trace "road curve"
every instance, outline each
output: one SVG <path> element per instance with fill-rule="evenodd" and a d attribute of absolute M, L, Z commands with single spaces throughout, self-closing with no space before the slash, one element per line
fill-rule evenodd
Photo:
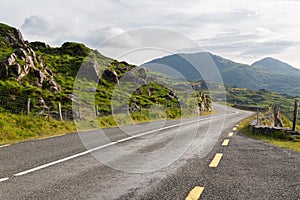
<path fill-rule="evenodd" d="M 200 198 L 207 199 L 242 199 L 248 195 L 256 197 L 251 191 L 262 191 L 257 187 L 251 186 L 251 180 L 250 175 L 254 177 L 256 181 L 262 181 L 254 184 L 264 185 L 263 178 L 255 176 L 257 171 L 256 167 L 267 167 L 260 162 L 260 158 L 272 163 L 273 158 L 270 152 L 274 151 L 279 161 L 282 152 L 292 166 L 288 165 L 290 172 L 288 180 L 293 182 L 289 185 L 284 178 L 275 184 L 284 183 L 295 191 L 299 191 L 299 180 L 292 178 L 291 174 L 299 175 L 296 169 L 299 164 L 299 155 L 291 152 L 273 147 L 262 142 L 256 141 L 234 134 L 227 143 L 226 147 L 221 145 L 238 122 L 244 118 L 254 113 L 228 108 L 226 112 L 221 105 L 219 113 L 213 116 L 169 121 L 165 123 L 158 122 L 140 125 L 139 131 L 134 127 L 126 126 L 126 133 L 119 128 L 104 129 L 105 134 L 113 145 L 130 152 L 139 153 L 143 155 L 163 148 L 170 143 L 177 137 L 179 141 L 178 145 L 183 145 L 194 126 L 198 128 L 194 138 L 188 149 L 167 166 L 159 167 L 166 158 L 162 157 L 154 160 L 134 163 L 132 158 L 120 155 L 116 156 L 108 153 L 107 141 L 101 143 L 101 138 L 84 144 L 78 134 L 73 134 L 41 140 L 30 141 L 0 148 L 0 199 L 184 199 L 194 187 L 198 185 L 205 188 Z M 219 165 L 215 169 L 208 166 L 216 153 L 224 153 Z M 125 170 L 134 166 L 143 166 L 136 174 Z M 273 163 L 274 170 L 272 176 L 263 176 L 269 183 L 276 174 L 276 170 Z M 201 146 L 197 144 L 202 141 L 208 131 L 212 133 Z M 94 149 L 102 145 L 105 147 L 96 149 L 92 154 L 86 151 Z M 114 163 L 110 167 L 101 162 L 102 156 L 107 164 Z M 281 195 L 296 196 L 286 192 Z M 268 172 L 267 168 L 262 168 L 261 172 Z M 271 156 L 259 154 L 269 152 Z M 91 137 L 95 136 L 95 131 L 90 133 Z M 221 135 L 213 133 L 220 130 Z M 253 161 L 256 155 L 258 163 Z M 240 181 L 245 177 L 248 181 Z M 282 170 L 280 176 L 284 176 Z M 266 191 L 272 191 L 269 187 Z M 242 198 L 231 198 L 236 196 Z M 140 134 L 140 137 L 133 137 Z M 240 191 L 238 196 L 236 191 Z M 242 190 L 245 186 L 246 190 Z"/>

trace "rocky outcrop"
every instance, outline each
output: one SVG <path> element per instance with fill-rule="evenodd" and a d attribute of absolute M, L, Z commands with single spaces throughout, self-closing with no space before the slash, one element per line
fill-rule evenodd
<path fill-rule="evenodd" d="M 103 77 L 104 79 L 114 83 L 117 84 L 119 83 L 118 75 L 117 74 L 114 70 L 110 69 L 106 69 L 103 73 L 102 75 L 102 79 Z"/>
<path fill-rule="evenodd" d="M 147 75 L 146 68 L 142 67 L 138 67 L 137 72 L 139 73 L 139 77 L 143 79 L 144 80 L 148 79 L 147 78 Z"/>
<path fill-rule="evenodd" d="M 80 70 L 77 75 L 78 76 L 83 77 L 81 78 L 86 78 L 87 80 L 91 80 L 95 82 L 101 83 L 101 81 L 99 77 L 99 72 L 100 66 L 95 62 L 85 62 L 83 63 L 82 64 Z"/>
<path fill-rule="evenodd" d="M 137 67 L 129 71 L 124 75 L 122 76 L 121 81 L 127 82 L 136 83 L 140 85 L 145 85 L 147 82 L 147 78 L 146 69 L 143 67 Z"/>
<path fill-rule="evenodd" d="M 37 56 L 34 50 L 29 46 L 31 46 L 28 42 L 24 40 L 22 35 L 19 30 L 4 24 L 0 24 L 0 35 L 1 39 L 5 41 L 6 46 L 1 46 L 6 49 L 7 47 L 15 49 L 15 51 L 9 55 L 3 60 L 0 60 L 0 79 L 5 80 L 9 78 L 13 78 L 17 80 L 21 85 L 24 78 L 28 76 L 31 78 L 26 79 L 33 82 L 29 83 L 44 89 L 48 89 L 49 91 L 54 92 L 59 91 L 60 89 L 53 76 L 53 74 L 49 67 L 46 66 L 41 57 Z M 45 43 L 45 49 L 47 46 Z"/>
<path fill-rule="evenodd" d="M 201 93 L 197 95 L 197 98 L 199 110 L 200 114 L 202 112 L 211 112 L 212 110 L 211 100 L 209 96 L 205 94 Z"/>
<path fill-rule="evenodd" d="M 25 46 L 22 48 L 18 48 L 15 52 L 11 54 L 4 60 L 0 64 L 0 79 L 4 80 L 12 77 L 16 79 L 20 83 L 22 83 L 22 79 L 26 76 L 32 76 L 36 78 L 36 82 L 31 83 L 41 88 L 48 88 L 52 92 L 59 91 L 59 87 L 54 78 L 52 72 L 36 54 L 32 48 Z"/>
<path fill-rule="evenodd" d="M 27 45 L 23 38 L 23 37 L 20 31 L 19 30 L 0 23 L 0 35 L 9 43 L 11 47 L 16 48 L 23 47 Z"/>

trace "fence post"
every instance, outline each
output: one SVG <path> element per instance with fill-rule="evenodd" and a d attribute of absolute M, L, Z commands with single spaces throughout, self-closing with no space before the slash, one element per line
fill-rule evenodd
<path fill-rule="evenodd" d="M 98 110 L 98 106 L 96 104 L 95 109 L 95 113 L 97 118 L 99 115 Z"/>
<path fill-rule="evenodd" d="M 48 121 L 50 121 L 50 107 L 48 107 Z"/>
<path fill-rule="evenodd" d="M 58 106 L 58 110 L 60 122 L 61 121 L 63 120 L 62 115 L 61 107 L 61 103 L 59 101 Z"/>
<path fill-rule="evenodd" d="M 278 119 L 279 107 L 280 106 L 276 105 L 274 107 L 274 127 L 278 127 Z"/>
<path fill-rule="evenodd" d="M 140 106 L 140 116 L 142 116 L 142 106 Z"/>
<path fill-rule="evenodd" d="M 294 113 L 293 124 L 292 131 L 296 131 L 297 117 L 299 104 L 299 100 L 295 100 L 294 109 Z"/>
<path fill-rule="evenodd" d="M 80 120 L 81 118 L 81 109 L 82 108 L 78 107 L 78 116 Z"/>
<path fill-rule="evenodd" d="M 27 105 L 27 113 L 28 117 L 30 113 L 30 104 L 31 100 L 32 99 L 28 98 Z"/>
<path fill-rule="evenodd" d="M 257 106 L 257 110 L 256 121 L 256 125 L 260 124 L 259 123 L 259 115 L 258 108 Z"/>

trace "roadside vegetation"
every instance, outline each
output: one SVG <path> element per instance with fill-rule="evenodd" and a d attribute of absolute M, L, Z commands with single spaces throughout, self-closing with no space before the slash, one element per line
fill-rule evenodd
<path fill-rule="evenodd" d="M 300 152 L 300 136 L 295 136 L 297 137 L 287 135 L 282 131 L 278 131 L 273 134 L 269 136 L 259 134 L 255 134 L 251 133 L 250 128 L 250 121 L 254 120 L 257 118 L 255 116 L 246 119 L 241 122 L 238 128 L 238 130 L 242 132 L 247 136 L 257 140 L 262 140 L 264 141 L 280 147 L 289 149 L 295 151 Z M 291 123 L 286 117 L 282 117 L 284 118 L 284 124 L 285 126 L 290 127 Z M 297 126 L 297 130 L 300 130 L 300 126 Z"/>
<path fill-rule="evenodd" d="M 22 141 L 30 139 L 35 139 L 53 136 L 56 135 L 60 135 L 76 131 L 75 130 L 75 124 L 71 121 L 58 121 L 52 118 L 48 119 L 43 117 L 29 116 L 25 116 L 14 114 L 4 113 L 0 113 L 0 145 L 4 144 L 8 144 Z"/>

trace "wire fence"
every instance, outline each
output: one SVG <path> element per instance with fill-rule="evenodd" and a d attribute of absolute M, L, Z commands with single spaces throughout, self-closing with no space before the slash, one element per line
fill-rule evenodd
<path fill-rule="evenodd" d="M 52 119 L 69 121 L 72 120 L 79 120 L 87 118 L 102 117 L 114 114 L 132 114 L 136 115 L 138 114 L 143 115 L 154 112 L 153 109 L 159 111 L 159 110 L 174 109 L 176 108 L 179 109 L 181 108 L 179 103 L 172 103 L 165 105 L 155 105 L 158 107 L 154 109 L 153 105 L 132 106 L 126 105 L 113 108 L 107 105 L 100 105 L 90 106 L 77 104 L 73 107 L 71 101 L 66 103 L 57 101 L 47 101 L 40 97 L 33 97 L 27 98 L 8 95 L 0 95 L 0 113 L 8 113 L 31 116 L 42 117 L 46 119 Z"/>
<path fill-rule="evenodd" d="M 294 119 L 294 110 L 290 109 L 286 110 L 281 110 L 281 113 L 287 117 L 292 123 Z M 300 124 L 299 113 L 297 113 L 298 118 L 297 116 L 296 120 L 296 124 L 300 126 Z"/>
<path fill-rule="evenodd" d="M 76 112 L 72 110 L 71 106 L 69 103 L 64 105 L 60 102 L 52 101 L 46 101 L 41 98 L 33 98 L 35 97 L 27 98 L 19 97 L 8 95 L 0 95 L 0 112 L 3 113 L 8 113 L 24 115 L 33 116 L 46 117 L 55 119 L 60 120 L 73 120 L 76 115 Z"/>

